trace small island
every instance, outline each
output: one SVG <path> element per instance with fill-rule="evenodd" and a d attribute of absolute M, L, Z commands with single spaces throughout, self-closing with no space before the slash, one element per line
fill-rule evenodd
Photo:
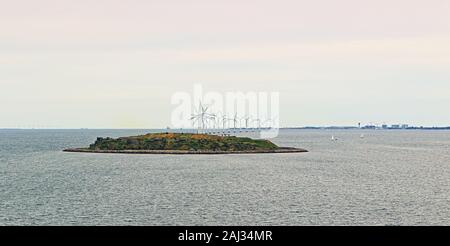
<path fill-rule="evenodd" d="M 308 151 L 303 149 L 288 147 L 279 147 L 269 140 L 253 139 L 247 137 L 225 136 L 203 134 L 181 133 L 170 133 L 151 133 L 143 135 L 126 137 L 112 138 L 104 138 L 98 137 L 96 141 L 87 148 L 73 148 L 63 150 L 67 152 L 106 153 L 144 154 L 234 154 L 257 153 L 283 153 L 306 152 Z"/>

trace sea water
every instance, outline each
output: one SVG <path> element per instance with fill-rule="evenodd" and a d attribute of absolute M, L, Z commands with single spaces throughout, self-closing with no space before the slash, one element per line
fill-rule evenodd
<path fill-rule="evenodd" d="M 281 130 L 279 137 L 272 141 L 279 145 L 306 148 L 310 153 L 225 155 L 146 155 L 67 153 L 61 150 L 72 147 L 86 147 L 98 137 L 113 137 L 143 134 L 151 130 L 0 130 L 0 225 L 450 225 L 450 131 L 390 130 Z M 339 140 L 331 142 L 331 136 L 335 136 Z"/>

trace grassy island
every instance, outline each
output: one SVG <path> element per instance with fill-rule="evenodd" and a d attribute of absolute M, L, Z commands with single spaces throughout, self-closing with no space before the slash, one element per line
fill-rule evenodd
<path fill-rule="evenodd" d="M 202 134 L 180 133 L 148 133 L 150 134 L 136 136 L 113 138 L 103 138 L 99 137 L 96 141 L 87 148 L 71 149 L 64 150 L 70 152 L 85 152 L 108 153 L 169 153 L 178 154 L 213 153 L 265 153 L 288 152 L 306 152 L 305 150 L 293 148 L 282 148 L 267 140 L 257 139 L 252 139 L 247 137 L 225 136 Z"/>

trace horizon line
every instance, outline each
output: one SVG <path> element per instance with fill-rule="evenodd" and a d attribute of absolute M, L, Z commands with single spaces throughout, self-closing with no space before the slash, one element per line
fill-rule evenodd
<path fill-rule="evenodd" d="M 165 128 L 167 127 L 159 128 L 114 128 L 116 127 L 108 128 L 101 128 L 93 127 L 95 128 L 83 127 L 0 127 L 0 130 L 197 130 L 197 128 Z M 320 128 L 324 129 L 329 128 L 342 128 L 353 129 L 370 130 L 370 128 L 367 128 L 349 125 L 328 125 L 324 126 L 318 125 L 310 125 L 308 126 L 292 126 L 278 127 L 278 129 L 297 129 Z M 410 129 L 421 129 L 421 128 L 425 129 L 442 128 L 450 128 L 450 125 L 445 126 L 417 126 L 411 125 L 406 128 L 398 128 L 399 130 Z M 258 129 L 256 128 L 235 128 L 238 129 Z M 212 128 L 209 130 L 220 130 L 221 128 L 216 129 Z M 270 127 L 261 127 L 261 129 L 266 129 Z M 233 128 L 226 128 L 229 129 L 235 129 Z M 387 125 L 390 127 L 393 125 Z M 389 129 L 394 129 L 392 128 L 386 128 Z M 378 129 L 383 129 L 379 127 Z"/>

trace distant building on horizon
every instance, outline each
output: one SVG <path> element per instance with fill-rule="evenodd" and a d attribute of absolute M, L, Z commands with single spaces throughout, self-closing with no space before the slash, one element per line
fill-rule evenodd
<path fill-rule="evenodd" d="M 376 129 L 376 126 L 374 125 L 367 125 L 363 127 L 361 128 L 363 129 Z"/>

